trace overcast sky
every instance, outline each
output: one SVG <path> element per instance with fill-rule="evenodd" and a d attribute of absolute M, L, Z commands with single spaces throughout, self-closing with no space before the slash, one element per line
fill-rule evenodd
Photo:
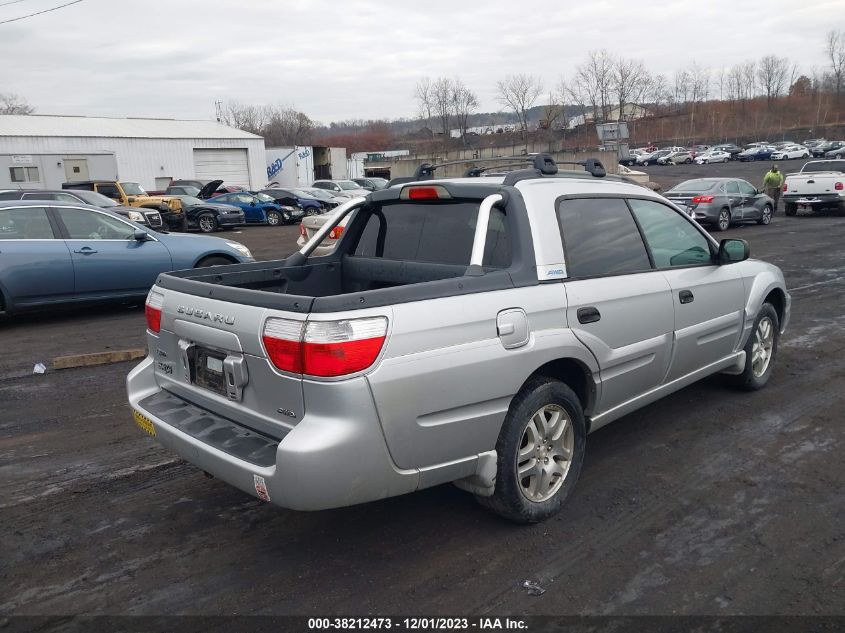
<path fill-rule="evenodd" d="M 500 110 L 495 97 L 495 81 L 509 73 L 525 72 L 540 75 L 548 88 L 573 71 L 591 49 L 606 48 L 611 52 L 642 60 L 651 71 L 671 74 L 693 62 L 716 69 L 770 53 L 787 56 L 805 72 L 826 66 L 822 43 L 827 29 L 845 26 L 845 0 L 630 0 L 563 2 L 424 0 L 85 0 L 75 6 L 0 26 L 0 92 L 20 93 L 44 114 L 213 118 L 215 99 L 257 104 L 272 102 L 293 105 L 319 122 L 355 118 L 409 117 L 415 114 L 413 86 L 421 76 L 458 75 L 480 96 L 482 111 Z M 24 0 L 3 6 L 8 0 L 0 0 L 0 21 L 56 6 L 69 0 Z"/>

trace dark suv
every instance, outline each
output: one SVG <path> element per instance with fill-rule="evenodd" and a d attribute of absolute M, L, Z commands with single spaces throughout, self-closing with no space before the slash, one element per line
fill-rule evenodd
<path fill-rule="evenodd" d="M 116 213 L 132 221 L 157 230 L 163 230 L 163 222 L 161 214 L 157 210 L 145 208 L 136 208 L 119 205 L 111 199 L 94 191 L 80 190 L 12 190 L 0 192 L 0 201 L 7 200 L 44 200 L 86 204 L 106 209 L 111 212 Z"/>

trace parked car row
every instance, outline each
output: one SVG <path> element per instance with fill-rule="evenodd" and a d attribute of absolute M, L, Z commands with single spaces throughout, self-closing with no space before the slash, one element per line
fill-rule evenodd
<path fill-rule="evenodd" d="M 688 148 L 678 147 L 671 147 L 659 149 L 651 147 L 630 150 L 630 154 L 635 164 L 644 166 L 655 165 L 699 164 L 720 163 L 736 160 L 744 162 L 749 161 L 805 159 L 812 156 L 833 159 L 845 158 L 845 141 L 826 141 L 822 139 L 810 139 L 801 144 L 790 141 L 771 143 L 764 141 L 750 143 L 743 147 L 730 143 L 712 146 L 696 145 Z"/>

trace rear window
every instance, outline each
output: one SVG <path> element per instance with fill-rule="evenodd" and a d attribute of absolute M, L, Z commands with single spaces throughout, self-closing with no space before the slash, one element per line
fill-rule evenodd
<path fill-rule="evenodd" d="M 845 161 L 835 160 L 831 161 L 826 161 L 806 164 L 801 171 L 803 173 L 807 173 L 827 171 L 840 171 L 845 172 Z"/>
<path fill-rule="evenodd" d="M 717 187 L 719 181 L 713 181 L 701 179 L 693 179 L 680 183 L 669 191 L 676 192 L 686 191 L 691 192 L 699 192 L 708 191 Z"/>
<path fill-rule="evenodd" d="M 400 203 L 381 207 L 370 214 L 354 254 L 363 257 L 376 257 L 393 260 L 460 265 L 469 265 L 479 207 L 479 203 L 457 202 L 459 203 L 417 204 Z M 507 268 L 511 262 L 510 242 L 505 214 L 495 207 L 491 212 L 487 234 L 483 265 L 495 268 Z"/>

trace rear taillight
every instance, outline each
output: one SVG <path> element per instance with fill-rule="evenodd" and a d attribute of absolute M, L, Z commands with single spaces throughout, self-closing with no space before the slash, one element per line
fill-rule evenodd
<path fill-rule="evenodd" d="M 335 321 L 311 321 L 306 323 L 285 319 L 271 318 L 266 321 L 263 334 L 263 341 L 269 359 L 278 370 L 318 377 L 334 377 L 352 374 L 364 370 L 373 364 L 381 351 L 386 337 L 388 320 L 385 316 Z"/>
<path fill-rule="evenodd" d="M 155 291 L 150 291 L 146 300 L 145 307 L 145 313 L 147 328 L 154 333 L 160 333 L 161 321 L 163 302 L 163 295 Z"/>
<path fill-rule="evenodd" d="M 304 225 L 304 223 L 300 223 L 299 228 L 299 232 L 302 237 L 306 237 L 307 239 L 307 231 Z"/>
<path fill-rule="evenodd" d="M 271 318 L 266 321 L 262 337 L 268 357 L 276 368 L 293 373 L 302 373 L 302 363 L 301 342 L 304 323 L 287 319 Z"/>
<path fill-rule="evenodd" d="M 329 239 L 339 239 L 343 233 L 344 227 L 340 226 L 335 226 L 329 233 Z"/>
<path fill-rule="evenodd" d="M 706 195 L 707 196 L 696 196 L 692 198 L 692 202 L 697 204 L 702 203 L 710 203 L 714 200 L 714 196 L 710 196 Z"/>
<path fill-rule="evenodd" d="M 783 193 L 788 191 L 788 185 L 785 183 L 782 188 Z"/>
<path fill-rule="evenodd" d="M 843 190 L 843 183 L 841 182 L 836 182 L 834 187 L 835 189 L 835 190 L 839 191 Z"/>

